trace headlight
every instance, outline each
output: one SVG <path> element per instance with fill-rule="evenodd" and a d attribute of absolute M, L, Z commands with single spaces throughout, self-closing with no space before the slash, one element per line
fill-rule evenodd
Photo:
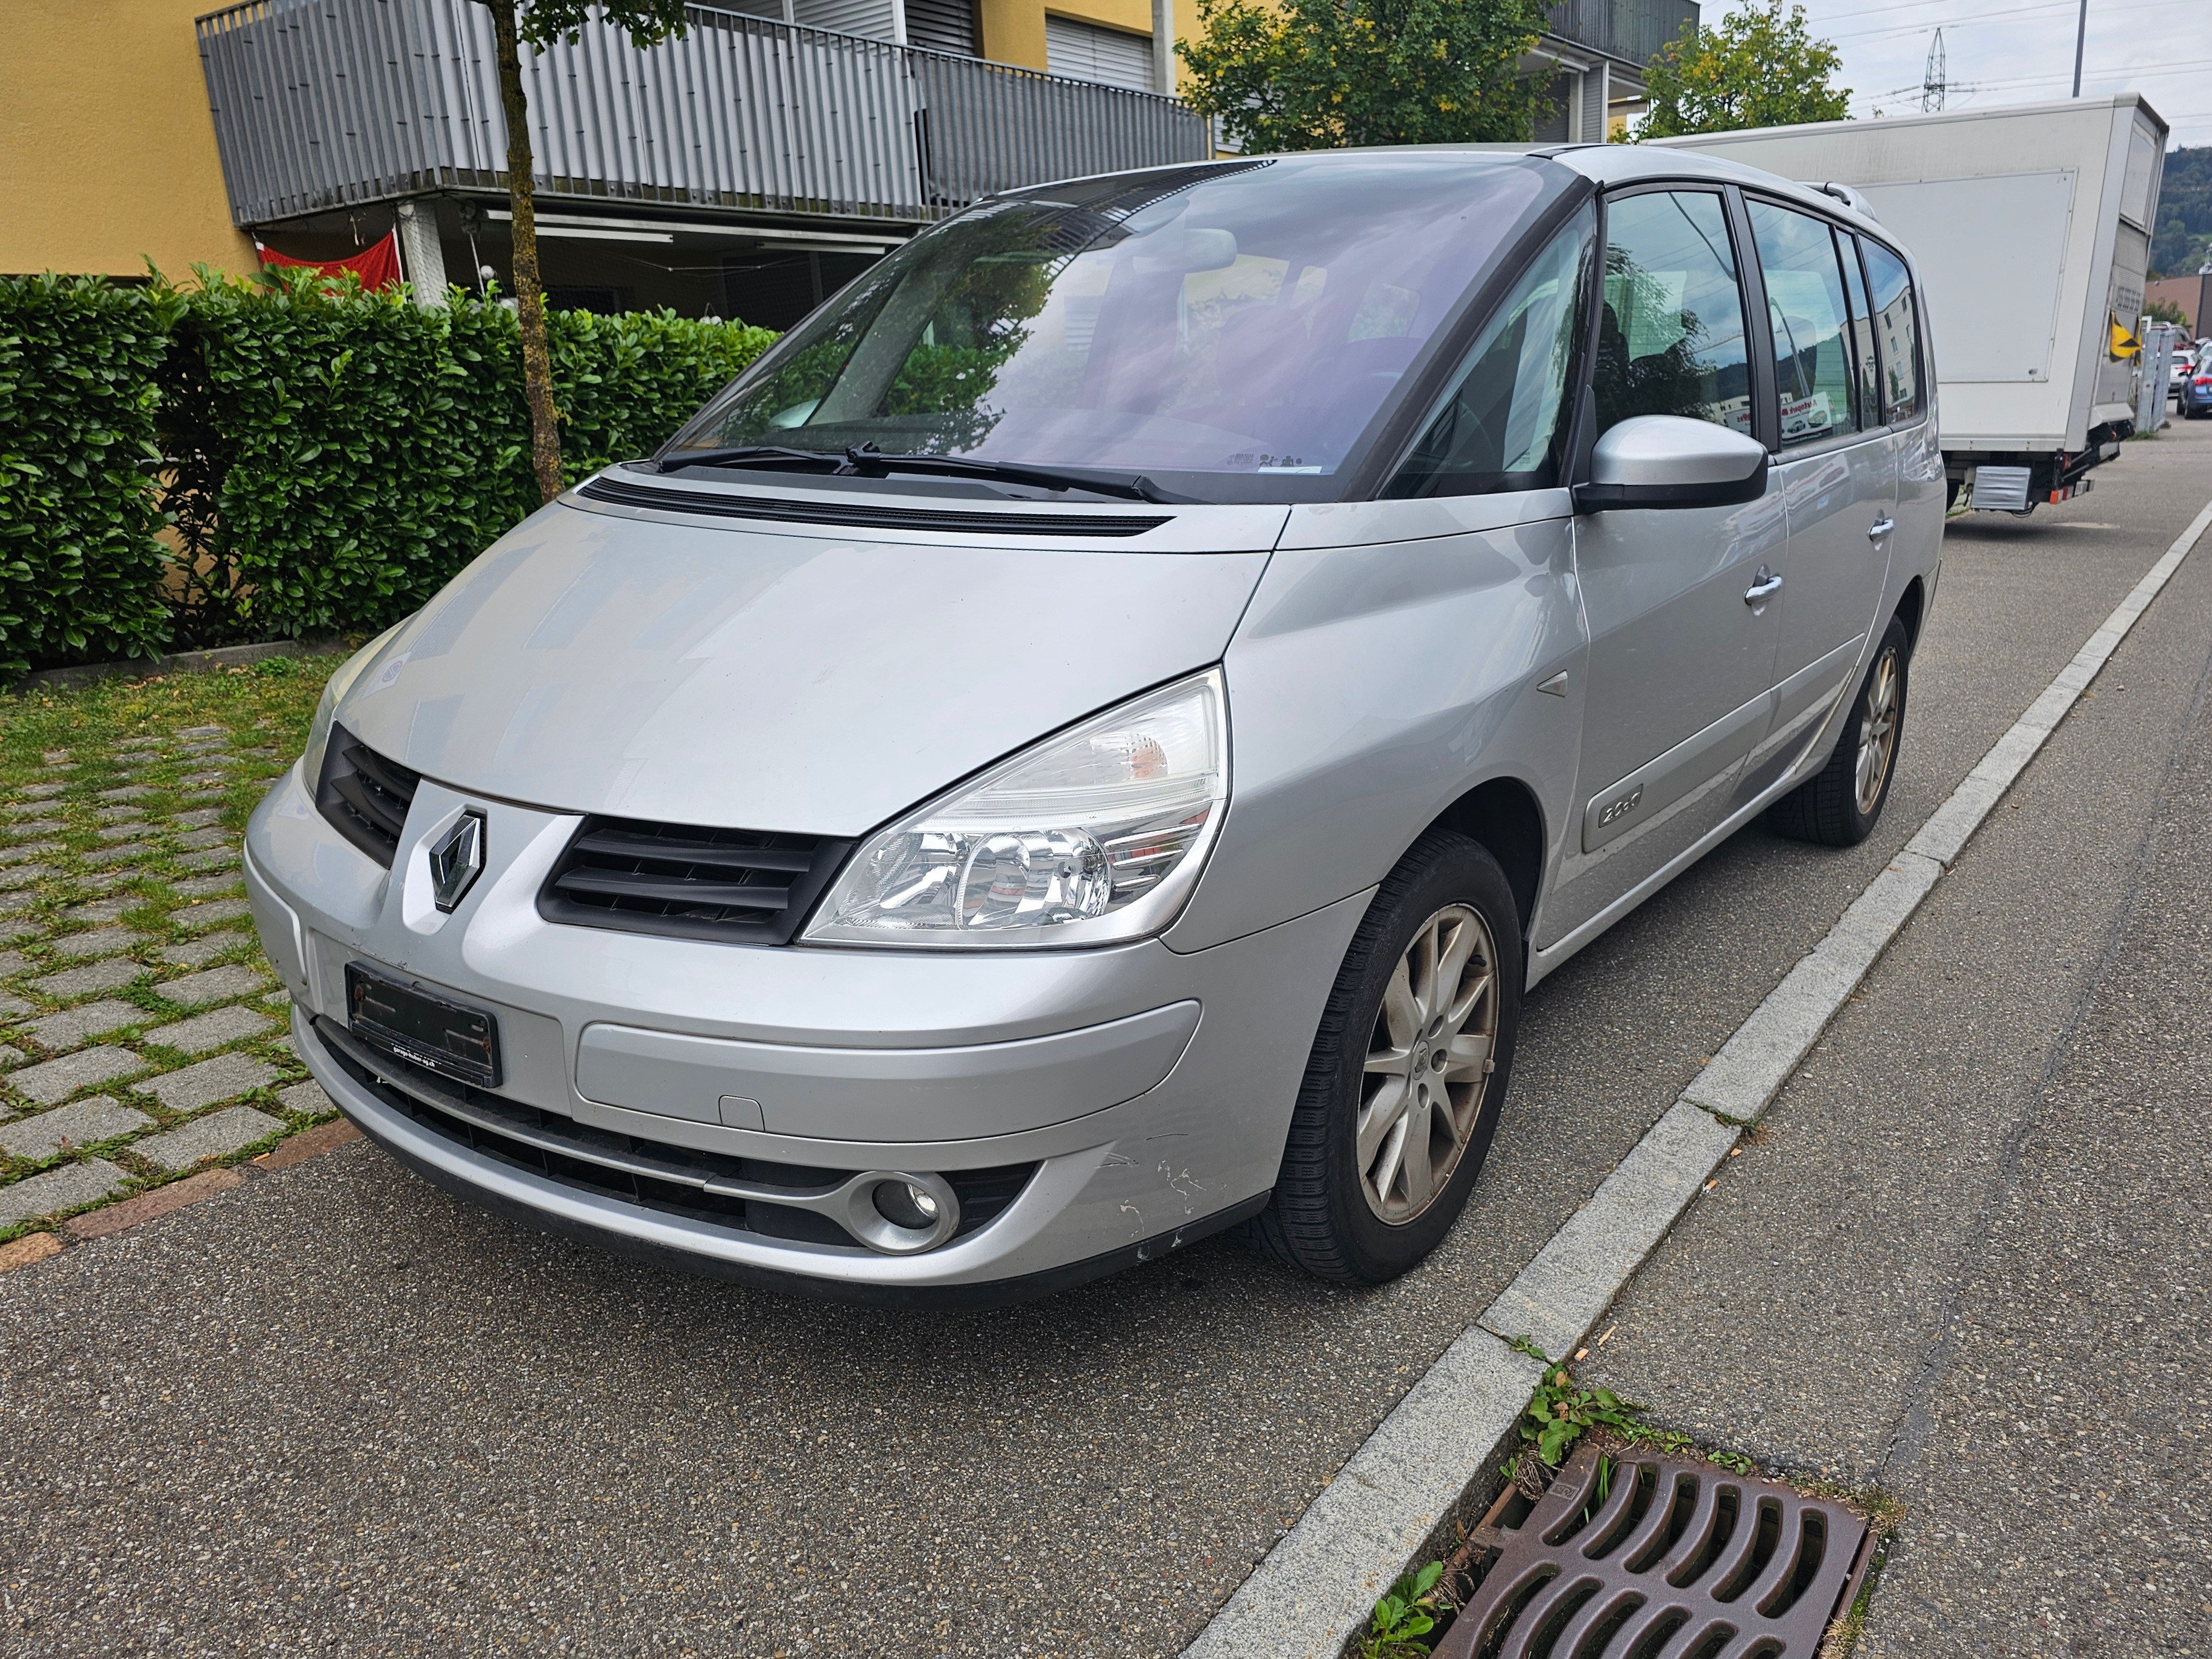
<path fill-rule="evenodd" d="M 377 653 L 386 645 L 403 623 L 386 629 L 343 661 L 331 676 L 321 696 L 312 722 L 303 755 L 308 788 L 312 791 L 316 786 L 337 702 L 343 697 Z"/>
<path fill-rule="evenodd" d="M 1218 829 L 1229 787 L 1224 680 L 1217 668 L 1148 694 L 1044 741 L 876 836 L 857 850 L 804 937 L 809 941 L 968 947 L 1088 945 L 1136 938 L 1164 927 L 1187 899 Z"/>

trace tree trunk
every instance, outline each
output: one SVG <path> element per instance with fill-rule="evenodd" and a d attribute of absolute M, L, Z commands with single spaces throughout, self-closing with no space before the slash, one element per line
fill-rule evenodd
<path fill-rule="evenodd" d="M 559 430 L 554 398 L 535 230 L 533 163 L 521 70 L 514 0 L 487 0 L 494 23 L 498 75 L 507 136 L 507 160 L 512 212 L 513 269 L 526 398 L 531 417 L 532 469 L 543 501 L 552 501 L 562 489 Z"/>

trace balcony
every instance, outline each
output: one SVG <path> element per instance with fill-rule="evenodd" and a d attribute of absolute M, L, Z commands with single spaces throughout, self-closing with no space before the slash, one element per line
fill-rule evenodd
<path fill-rule="evenodd" d="M 915 224 L 941 217 L 994 191 L 1074 175 L 1202 159 L 1212 154 L 1205 120 L 1175 100 L 731 10 L 694 7 L 688 34 L 641 52 L 601 24 L 525 61 L 538 192 L 546 198 Z M 198 35 L 232 215 L 240 227 L 263 227 L 330 211 L 434 193 L 504 191 L 506 143 L 488 13 L 471 0 L 252 0 L 198 19 Z"/>
<path fill-rule="evenodd" d="M 1562 0 L 1551 9 L 1551 33 L 1641 70 L 1687 24 L 1697 22 L 1697 0 Z"/>
<path fill-rule="evenodd" d="M 1700 10 L 1696 0 L 1563 0 L 1549 8 L 1548 32 L 1556 38 L 1591 49 L 1641 72 L 1664 46 L 1679 36 L 1685 25 L 1698 22 Z"/>

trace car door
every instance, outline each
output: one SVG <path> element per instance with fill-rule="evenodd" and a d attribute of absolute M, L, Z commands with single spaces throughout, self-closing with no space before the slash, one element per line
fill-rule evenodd
<path fill-rule="evenodd" d="M 1576 567 L 1590 642 L 1576 814 L 1540 944 L 1555 943 L 1678 858 L 1722 821 L 1744 758 L 1767 728 L 1778 632 L 1771 577 L 1785 548 L 1786 515 L 1778 483 L 1759 501 L 1735 507 L 1615 510 L 1582 514 L 1576 520 Z M 1605 203 L 1603 283 L 1589 382 L 1594 436 L 1634 415 L 1686 415 L 1765 437 L 1771 422 L 1753 393 L 1763 374 L 1751 353 L 1738 231 L 1721 189 L 1679 185 L 1614 193 Z"/>
<path fill-rule="evenodd" d="M 1751 196 L 1745 205 L 1759 264 L 1775 369 L 1780 465 L 1775 468 L 1786 511 L 1789 544 L 1780 563 L 1776 706 L 1771 728 L 1755 748 L 1738 786 L 1738 799 L 1749 799 L 1780 779 L 1823 733 L 1830 714 L 1853 684 L 1883 592 L 1896 520 L 1897 464 L 1874 378 L 1872 329 L 1854 239 L 1815 215 Z"/>
<path fill-rule="evenodd" d="M 1886 441 L 1896 473 L 1896 507 L 1891 568 L 1932 571 L 1938 560 L 1948 491 L 1945 468 L 1934 403 L 1935 383 L 1910 270 L 1894 252 L 1868 237 L 1856 240 L 1869 289 L 1871 344 L 1869 370 L 1889 435 Z"/>

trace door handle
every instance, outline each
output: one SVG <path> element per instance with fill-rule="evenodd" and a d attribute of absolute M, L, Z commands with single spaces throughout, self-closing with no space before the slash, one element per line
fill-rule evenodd
<path fill-rule="evenodd" d="M 1758 568 L 1753 586 L 1745 592 L 1745 602 L 1748 605 L 1756 605 L 1770 598 L 1783 587 L 1783 577 L 1778 574 L 1771 572 L 1766 566 L 1762 565 Z"/>
<path fill-rule="evenodd" d="M 1869 528 L 1868 533 L 1869 539 L 1878 540 L 1894 529 L 1894 520 L 1886 516 Z"/>

